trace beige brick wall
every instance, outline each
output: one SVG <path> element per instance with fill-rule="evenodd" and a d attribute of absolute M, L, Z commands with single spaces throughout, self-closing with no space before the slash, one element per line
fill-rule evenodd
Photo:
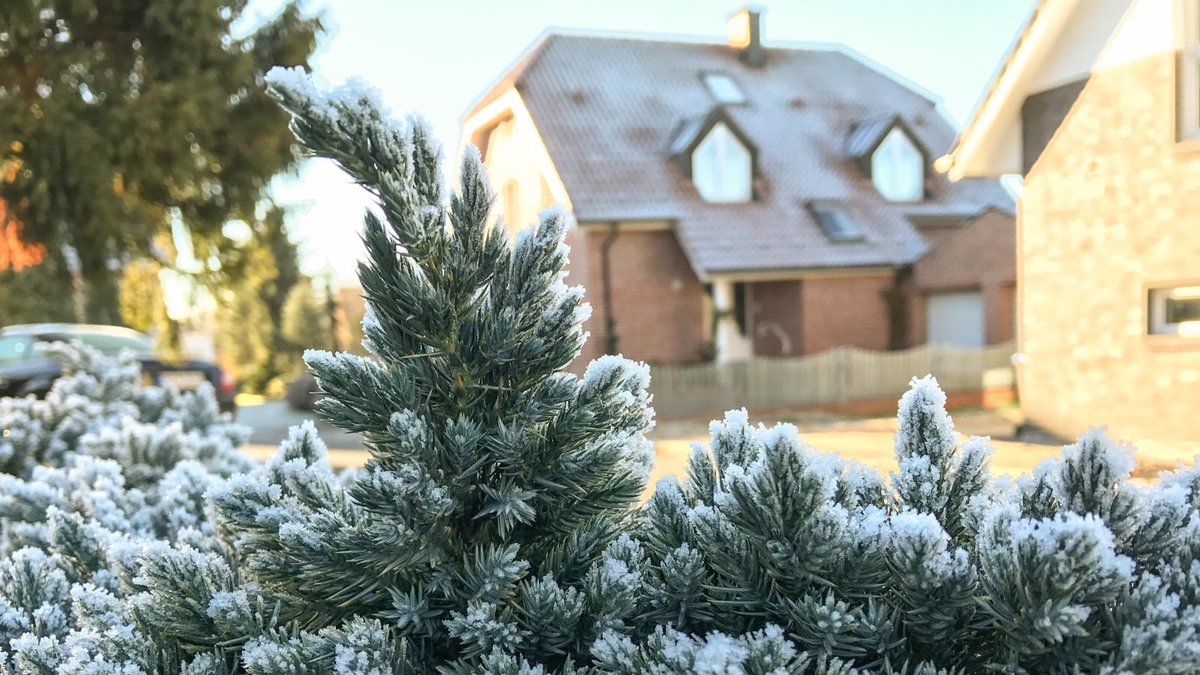
<path fill-rule="evenodd" d="M 914 265 L 911 287 L 914 291 L 910 301 L 909 327 L 911 345 L 919 345 L 926 341 L 926 302 L 930 293 L 979 290 L 983 295 L 986 343 L 990 345 L 1006 342 L 1014 337 L 1014 311 L 1013 304 L 1016 267 L 1015 219 L 1010 215 L 991 209 L 950 235 L 937 239 L 936 248 Z"/>
<path fill-rule="evenodd" d="M 893 273 L 875 275 L 852 277 L 833 276 L 825 278 L 816 277 L 804 279 L 801 284 L 801 302 L 803 309 L 803 323 L 802 350 L 805 355 L 819 353 L 837 346 L 845 345 L 874 350 L 888 349 L 890 331 L 886 301 L 882 293 L 893 285 Z"/>
<path fill-rule="evenodd" d="M 1173 55 L 1165 52 L 1093 74 L 1067 118 L 1027 176 L 1018 219 L 1020 337 L 1023 360 L 1018 372 L 1022 407 L 1030 419 L 1062 435 L 1075 435 L 1092 425 L 1106 425 L 1117 438 L 1200 439 L 1200 341 L 1147 335 L 1147 286 L 1164 283 L 1194 284 L 1200 280 L 1200 149 L 1177 145 L 1174 136 L 1175 64 Z"/>
<path fill-rule="evenodd" d="M 705 289 L 693 272 L 672 231 L 622 231 L 610 250 L 613 319 L 618 337 L 618 351 L 628 358 L 658 364 L 682 364 L 700 360 L 705 339 L 703 309 Z M 607 230 L 589 230 L 578 236 L 572 258 L 575 262 L 582 254 L 586 262 L 576 269 L 586 269 L 586 282 L 581 273 L 572 272 L 571 281 L 585 286 L 594 313 L 584 327 L 592 334 L 582 354 L 584 364 L 605 353 L 605 321 L 602 276 L 602 246 Z M 576 250 L 581 238 L 586 252 Z"/>

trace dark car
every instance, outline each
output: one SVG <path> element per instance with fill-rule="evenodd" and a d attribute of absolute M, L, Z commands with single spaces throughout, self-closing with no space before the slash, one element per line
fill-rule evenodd
<path fill-rule="evenodd" d="M 112 326 L 76 324 L 35 324 L 11 326 L 0 329 L 0 396 L 43 396 L 61 373 L 61 366 L 57 361 L 41 355 L 35 348 L 36 343 L 77 340 L 106 354 L 115 354 L 125 350 L 134 351 L 141 365 L 144 383 L 148 385 L 173 385 L 181 391 L 191 390 L 206 381 L 212 383 L 221 411 L 235 412 L 236 384 L 228 374 L 215 364 L 204 361 L 166 361 L 154 355 L 152 338 L 131 329 Z"/>

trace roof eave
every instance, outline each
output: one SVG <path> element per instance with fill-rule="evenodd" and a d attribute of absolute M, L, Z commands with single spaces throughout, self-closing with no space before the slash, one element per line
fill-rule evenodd
<path fill-rule="evenodd" d="M 998 135 L 997 126 L 1021 104 L 1013 95 L 1020 85 L 1034 72 L 1038 59 L 1059 33 L 1078 4 L 1079 0 L 1038 0 L 997 69 L 966 125 L 949 152 L 935 161 L 934 167 L 954 181 L 968 177 L 997 178 L 1007 173 L 991 165 L 991 154 Z"/>
<path fill-rule="evenodd" d="M 524 71 L 534 62 L 549 39 L 560 32 L 554 28 L 546 28 L 533 39 L 518 55 L 510 64 L 500 71 L 499 75 L 490 82 L 469 104 L 458 120 L 460 129 L 470 117 L 476 114 L 494 99 L 504 94 L 508 89 L 516 87 Z"/>

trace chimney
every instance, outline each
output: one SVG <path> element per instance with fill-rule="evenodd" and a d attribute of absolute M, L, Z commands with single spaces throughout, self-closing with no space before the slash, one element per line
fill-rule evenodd
<path fill-rule="evenodd" d="M 728 18 L 728 45 L 738 53 L 743 62 L 752 67 L 758 68 L 764 64 L 765 54 L 762 46 L 761 31 L 761 17 L 763 10 L 756 6 L 746 5 L 736 11 Z"/>

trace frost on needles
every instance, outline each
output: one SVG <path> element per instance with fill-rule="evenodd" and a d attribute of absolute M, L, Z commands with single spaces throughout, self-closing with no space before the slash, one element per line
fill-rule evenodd
<path fill-rule="evenodd" d="M 580 353 L 587 310 L 580 289 L 565 285 L 564 216 L 552 211 L 510 243 L 490 213 L 493 200 L 477 152 L 465 154 L 453 195 L 441 183 L 440 151 L 421 120 L 392 121 L 371 89 L 355 84 L 322 95 L 300 71 L 273 71 L 268 80 L 304 146 L 339 165 L 376 198 L 363 227 L 368 259 L 358 269 L 367 305 L 363 339 L 371 357 L 310 351 L 305 357 L 324 394 L 318 410 L 331 423 L 364 436 L 371 458 L 361 470 L 336 474 L 312 425 L 296 427 L 268 462 L 252 468 L 232 451 L 232 426 L 210 414 L 211 393 L 138 392 L 129 360 L 68 375 L 45 401 L 0 400 L 0 422 L 11 432 L 0 445 L 0 542 L 0 673 L 448 673 L 723 673 L 1190 673 L 1200 671 L 1200 471 L 1180 468 L 1147 487 L 1130 483 L 1134 452 L 1093 431 L 1017 482 L 991 479 L 989 440 L 957 436 L 934 378 L 915 379 L 900 401 L 895 473 L 889 476 L 807 447 L 791 425 L 751 426 L 744 410 L 711 424 L 711 442 L 694 448 L 683 479 L 666 479 L 642 502 L 652 451 L 648 368 L 616 356 L 603 356 L 578 377 L 565 370 Z"/>

